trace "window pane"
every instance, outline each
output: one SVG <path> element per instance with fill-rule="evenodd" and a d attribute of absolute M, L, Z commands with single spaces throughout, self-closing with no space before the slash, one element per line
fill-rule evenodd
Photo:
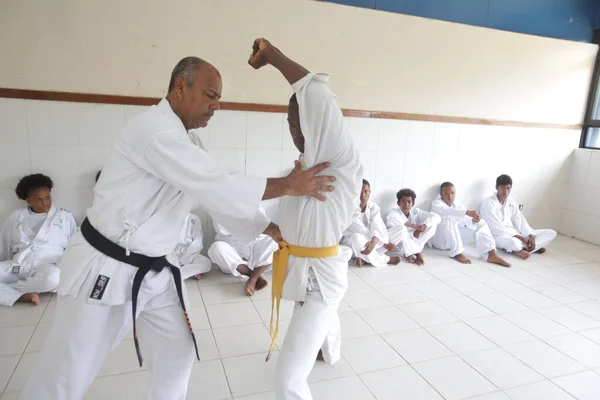
<path fill-rule="evenodd" d="M 584 146 L 589 147 L 600 148 L 600 128 L 588 128 L 587 131 L 586 138 Z"/>
<path fill-rule="evenodd" d="M 591 119 L 600 119 L 600 87 L 598 86 L 600 82 L 600 73 L 595 84 L 596 84 L 597 88 L 595 95 L 595 98 L 591 101 L 593 101 L 593 107 L 591 115 Z"/>

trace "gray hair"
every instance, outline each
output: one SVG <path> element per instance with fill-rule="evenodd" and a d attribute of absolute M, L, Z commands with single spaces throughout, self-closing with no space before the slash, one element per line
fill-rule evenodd
<path fill-rule="evenodd" d="M 192 56 L 186 57 L 179 61 L 173 70 L 171 75 L 168 92 L 171 92 L 175 87 L 175 83 L 176 79 L 180 77 L 184 79 L 185 82 L 188 87 L 193 85 L 195 81 L 196 76 L 196 72 L 200 66 L 207 63 L 207 62 L 197 57 Z"/>

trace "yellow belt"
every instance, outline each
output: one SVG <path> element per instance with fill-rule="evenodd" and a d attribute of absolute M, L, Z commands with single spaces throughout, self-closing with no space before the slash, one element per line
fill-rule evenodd
<path fill-rule="evenodd" d="M 279 331 L 279 317 L 280 305 L 283 287 L 286 274 L 288 259 L 290 255 L 297 257 L 310 258 L 326 258 L 338 255 L 339 245 L 335 245 L 330 247 L 318 248 L 310 248 L 291 245 L 284 241 L 279 243 L 279 249 L 274 253 L 273 260 L 272 283 L 272 309 L 270 323 L 270 333 L 272 340 L 266 360 L 269 360 L 272 352 L 276 345 Z M 276 322 L 274 325 L 274 316 L 276 310 Z"/>

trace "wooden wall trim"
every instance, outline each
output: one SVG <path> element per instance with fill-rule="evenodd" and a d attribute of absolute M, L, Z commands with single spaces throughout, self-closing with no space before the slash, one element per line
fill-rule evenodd
<path fill-rule="evenodd" d="M 501 120 L 478 118 L 445 116 L 439 115 L 406 113 L 343 109 L 343 114 L 347 116 L 365 118 L 378 118 L 451 123 L 518 127 L 559 129 L 582 129 L 582 124 L 559 124 Z M 125 105 L 150 106 L 158 103 L 160 98 L 126 96 L 67 92 L 45 91 L 20 89 L 0 88 L 0 98 L 7 98 L 37 100 L 72 102 Z M 220 102 L 222 110 L 287 113 L 287 106 L 266 104 L 226 102 Z"/>

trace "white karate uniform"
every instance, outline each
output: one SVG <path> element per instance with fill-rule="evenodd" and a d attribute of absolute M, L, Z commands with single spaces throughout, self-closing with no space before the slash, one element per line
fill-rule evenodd
<path fill-rule="evenodd" d="M 343 124 L 343 116 L 333 94 L 327 86 L 328 78 L 322 75 L 309 74 L 292 85 L 299 104 L 300 126 L 305 139 L 305 150 L 301 160 L 304 169 L 329 160 L 331 166 L 322 173 L 335 176 L 335 191 L 326 194 L 327 201 L 322 202 L 311 197 L 283 197 L 280 202 L 279 217 L 283 239 L 292 245 L 311 248 L 321 248 L 333 246 L 340 242 L 343 232 L 350 224 L 362 186 L 363 171 L 358 152 L 353 143 L 350 134 Z M 282 298 L 296 302 L 292 319 L 280 352 L 276 373 L 276 399 L 281 400 L 313 399 L 306 381 L 321 347 L 326 362 L 333 363 L 340 358 L 340 328 L 337 309 L 347 289 L 348 262 L 351 257 L 351 249 L 341 245 L 338 254 L 328 258 L 309 258 L 289 257 L 286 277 L 283 288 Z"/>
<path fill-rule="evenodd" d="M 549 245 L 555 238 L 557 234 L 555 230 L 547 229 L 535 230 L 531 228 L 527 221 L 519 209 L 518 205 L 510 196 L 502 205 L 495 194 L 482 201 L 480 209 L 481 216 L 488 224 L 498 247 L 509 252 L 515 252 L 525 249 L 523 242 L 514 236 L 519 235 L 526 237 L 534 234 L 536 245 L 534 252 Z"/>
<path fill-rule="evenodd" d="M 396 207 L 390 211 L 386 219 L 386 225 L 388 229 L 388 234 L 390 238 L 390 242 L 398 246 L 397 253 L 406 257 L 421 253 L 427 243 L 434 235 L 441 220 L 440 216 L 432 212 L 428 212 L 415 207 L 411 208 L 408 219 L 400 208 Z M 415 224 L 425 224 L 427 228 L 417 239 L 414 235 L 415 228 L 409 228 L 404 225 L 408 222 Z"/>
<path fill-rule="evenodd" d="M 241 237 L 253 238 L 265 230 L 270 220 L 257 211 L 266 186 L 266 179 L 229 174 L 220 170 L 206 152 L 192 143 L 182 122 L 172 110 L 168 101 L 164 98 L 160 103 L 130 120 L 116 141 L 101 178 L 94 188 L 95 195 L 93 205 L 87 212 L 90 223 L 104 236 L 129 251 L 156 257 L 173 254 L 185 220 L 196 202 Z M 22 400 L 81 400 L 107 356 L 132 328 L 131 311 L 132 280 L 138 269 L 110 258 L 95 249 L 77 232 L 73 236 L 61 260 L 61 278 L 55 318 L 46 343 L 21 394 Z M 179 302 L 171 272 L 166 268 L 159 272 L 151 271 L 143 279 L 138 298 L 137 328 L 141 351 L 151 372 L 147 399 L 184 400 L 194 357 L 193 341 Z M 92 290 L 101 279 L 106 285 L 100 295 Z M 131 357 L 136 357 L 132 345 Z"/>
<path fill-rule="evenodd" d="M 482 258 L 487 259 L 488 253 L 496 248 L 496 244 L 487 223 L 482 219 L 477 223 L 473 223 L 472 218 L 466 215 L 467 210 L 464 206 L 454 203 L 449 207 L 442 198 L 438 196 L 433 202 L 431 207 L 432 211 L 440 216 L 442 220 L 431 240 L 432 246 L 441 250 L 450 250 L 450 257 L 454 257 L 464 252 L 464 244 L 469 244 L 475 242 L 478 253 Z"/>
<path fill-rule="evenodd" d="M 203 233 L 201 220 L 196 214 L 189 214 L 186 218 L 183 228 L 181 232 L 179 241 L 174 251 L 174 256 L 177 257 L 181 269 L 182 279 L 187 279 L 193 276 L 209 272 L 212 268 L 212 264 L 209 258 L 201 254 L 203 247 Z"/>
<path fill-rule="evenodd" d="M 24 293 L 39 293 L 55 291 L 59 284 L 60 270 L 58 263 L 70 239 L 76 228 L 76 224 L 73 216 L 69 211 L 52 206 L 48 213 L 40 214 L 32 212 L 28 207 L 14 211 L 9 217 L 2 228 L 0 243 L 0 305 L 12 306 Z"/>
<path fill-rule="evenodd" d="M 242 264 L 247 265 L 250 270 L 253 270 L 257 267 L 272 265 L 273 253 L 278 249 L 278 245 L 270 236 L 262 234 L 249 243 L 243 240 L 239 240 L 235 235 L 233 235 L 214 219 L 213 224 L 216 232 L 215 241 L 208 250 L 208 254 L 210 258 L 224 273 L 239 277 L 244 276 L 237 271 L 237 267 Z M 265 210 L 260 206 L 259 211 L 266 215 Z"/>
<path fill-rule="evenodd" d="M 378 205 L 368 200 L 364 214 L 360 209 L 348 228 L 344 231 L 342 243 L 352 249 L 354 258 L 359 258 L 376 267 L 386 267 L 391 258 L 385 254 L 387 251 L 383 246 L 389 242 L 389 236 L 381 214 L 381 210 Z M 377 244 L 369 255 L 361 254 L 367 244 L 373 237 L 377 237 Z"/>

